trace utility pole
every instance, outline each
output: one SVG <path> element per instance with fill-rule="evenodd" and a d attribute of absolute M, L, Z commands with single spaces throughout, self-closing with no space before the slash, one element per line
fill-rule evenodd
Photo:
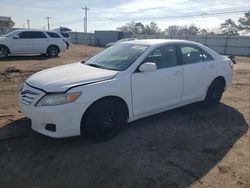
<path fill-rule="evenodd" d="M 84 24 L 84 32 L 87 33 L 87 11 L 90 10 L 87 6 L 81 8 L 84 10 L 85 10 Z"/>
<path fill-rule="evenodd" d="M 50 21 L 51 17 L 47 16 L 49 17 L 46 17 L 48 26 L 48 30 L 50 30 Z"/>
<path fill-rule="evenodd" d="M 27 21 L 28 29 L 30 29 L 30 20 L 29 19 L 25 20 Z"/>

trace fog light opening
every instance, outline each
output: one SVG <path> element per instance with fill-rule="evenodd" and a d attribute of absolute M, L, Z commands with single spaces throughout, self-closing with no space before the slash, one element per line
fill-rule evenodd
<path fill-rule="evenodd" d="M 52 132 L 56 132 L 56 125 L 54 124 L 46 124 L 45 129 Z"/>

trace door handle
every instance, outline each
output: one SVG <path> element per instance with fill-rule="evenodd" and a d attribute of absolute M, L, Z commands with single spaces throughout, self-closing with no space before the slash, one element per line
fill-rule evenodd
<path fill-rule="evenodd" d="M 173 75 L 178 76 L 183 74 L 183 71 L 176 71 L 176 73 L 175 71 Z"/>

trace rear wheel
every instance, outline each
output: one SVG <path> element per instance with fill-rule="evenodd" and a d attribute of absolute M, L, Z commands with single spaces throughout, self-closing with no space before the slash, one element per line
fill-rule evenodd
<path fill-rule="evenodd" d="M 221 99 L 222 95 L 223 94 L 225 85 L 224 84 L 221 80 L 217 79 L 218 80 L 214 80 L 210 86 L 207 92 L 206 97 L 204 101 L 204 105 L 208 107 L 212 107 L 218 105 Z"/>
<path fill-rule="evenodd" d="M 111 139 L 117 135 L 121 128 L 122 124 L 125 120 L 126 115 L 125 114 L 124 106 L 123 105 L 119 100 L 111 99 L 105 99 L 98 101 L 90 107 L 90 108 L 87 112 L 84 123 L 84 128 L 86 128 L 87 134 L 93 138 L 94 140 L 101 141 L 106 141 Z"/>
<path fill-rule="evenodd" d="M 57 57 L 59 53 L 59 48 L 56 46 L 50 46 L 47 51 L 48 56 L 53 57 Z"/>
<path fill-rule="evenodd" d="M 4 59 L 8 57 L 9 52 L 8 48 L 4 46 L 0 46 L 0 59 Z"/>

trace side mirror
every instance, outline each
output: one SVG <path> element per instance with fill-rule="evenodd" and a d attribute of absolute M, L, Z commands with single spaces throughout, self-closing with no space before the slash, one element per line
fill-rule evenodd
<path fill-rule="evenodd" d="M 12 38 L 15 39 L 19 39 L 19 35 L 16 35 Z"/>
<path fill-rule="evenodd" d="M 157 67 L 155 63 L 151 62 L 145 62 L 147 63 L 143 63 L 139 68 L 139 71 L 142 72 L 152 72 L 157 70 Z"/>

